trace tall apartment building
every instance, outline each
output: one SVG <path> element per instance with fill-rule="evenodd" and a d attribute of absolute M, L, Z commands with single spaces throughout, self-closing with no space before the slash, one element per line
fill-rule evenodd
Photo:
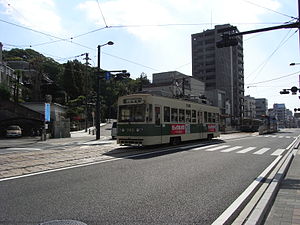
<path fill-rule="evenodd" d="M 233 124 L 238 124 L 243 112 L 244 86 L 243 48 L 242 36 L 238 37 L 238 45 L 233 47 L 217 48 L 215 43 L 221 39 L 221 35 L 225 32 L 226 33 L 234 32 L 230 30 L 234 27 L 226 23 L 226 25 L 219 25 L 215 26 L 215 29 L 207 30 L 201 33 L 192 34 L 192 73 L 194 77 L 204 82 L 206 86 L 206 90 L 220 90 L 225 92 L 226 98 L 229 101 L 231 109 L 231 118 Z"/>
<path fill-rule="evenodd" d="M 264 98 L 257 98 L 255 99 L 256 111 L 256 118 L 260 119 L 263 116 L 267 115 L 268 109 L 268 100 Z"/>
<path fill-rule="evenodd" d="M 287 117 L 286 113 L 286 109 L 285 104 L 273 104 L 273 111 L 277 118 L 278 122 L 278 127 L 281 128 L 285 128 L 286 126 Z"/>
<path fill-rule="evenodd" d="M 255 98 L 250 96 L 251 95 L 248 95 L 244 97 L 244 117 L 249 118 L 255 118 L 256 116 L 256 102 Z"/>

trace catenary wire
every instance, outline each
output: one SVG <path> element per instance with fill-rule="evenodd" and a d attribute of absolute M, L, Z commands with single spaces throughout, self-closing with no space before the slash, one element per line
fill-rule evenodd
<path fill-rule="evenodd" d="M 298 30 L 296 31 L 291 35 L 287 38 L 288 34 L 289 34 L 291 30 L 291 28 L 276 48 L 265 61 L 260 64 L 255 70 L 246 77 L 245 78 L 245 79 L 249 79 L 253 74 L 255 74 L 256 71 L 258 71 L 252 81 L 253 82 L 257 77 L 260 73 L 270 60 L 273 55 L 285 44 L 288 40 L 298 32 Z"/>
<path fill-rule="evenodd" d="M 296 19 L 297 21 L 298 17 L 297 19 L 296 17 L 285 14 L 271 9 L 257 4 L 247 0 L 243 0 L 243 1 L 256 6 L 267 10 L 271 11 L 280 15 L 294 19 Z"/>
<path fill-rule="evenodd" d="M 249 86 L 258 84 L 270 82 L 281 79 L 287 77 L 292 76 L 296 74 L 298 75 L 300 72 L 300 71 L 297 71 L 297 72 L 286 75 L 285 75 L 275 78 L 268 80 L 258 82 L 254 83 L 250 83 L 247 85 L 245 86 Z"/>
<path fill-rule="evenodd" d="M 101 14 L 103 20 L 106 27 L 108 27 L 108 26 L 105 19 L 103 12 L 100 6 L 99 0 L 96 0 L 98 7 L 99 10 Z"/>

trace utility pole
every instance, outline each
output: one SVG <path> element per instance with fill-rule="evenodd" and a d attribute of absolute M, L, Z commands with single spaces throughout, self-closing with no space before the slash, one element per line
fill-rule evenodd
<path fill-rule="evenodd" d="M 84 61 L 85 60 L 86 60 L 85 65 L 86 66 L 85 69 L 85 132 L 87 132 L 88 122 L 88 79 L 89 81 L 88 76 L 88 68 L 89 64 L 88 60 L 89 60 L 91 59 L 87 56 L 90 54 L 86 53 L 81 55 L 81 56 L 85 55 Z"/>
<path fill-rule="evenodd" d="M 298 39 L 299 43 L 299 53 L 300 51 L 300 23 L 299 25 L 300 19 L 300 0 L 298 0 L 298 31 L 299 35 Z"/>

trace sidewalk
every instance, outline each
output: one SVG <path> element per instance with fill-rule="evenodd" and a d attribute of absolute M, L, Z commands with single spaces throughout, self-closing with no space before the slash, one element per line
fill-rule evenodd
<path fill-rule="evenodd" d="M 268 216 L 264 224 L 271 225 L 300 225 L 300 151 L 298 151 L 295 156 L 286 175 L 286 176 L 280 185 L 279 190 L 274 203 Z"/>

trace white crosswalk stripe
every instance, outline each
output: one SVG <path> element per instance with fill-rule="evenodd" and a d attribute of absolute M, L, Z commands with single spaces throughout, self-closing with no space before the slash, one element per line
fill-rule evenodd
<path fill-rule="evenodd" d="M 224 150 L 221 150 L 221 152 L 229 152 L 242 148 L 242 146 L 234 146 L 236 147 L 232 147 Z"/>
<path fill-rule="evenodd" d="M 280 155 L 286 150 L 284 149 L 277 149 L 276 151 L 271 154 L 271 155 L 276 156 Z"/>
<path fill-rule="evenodd" d="M 266 152 L 272 148 L 263 148 L 259 150 L 253 153 L 253 154 L 257 154 L 261 155 L 265 153 Z"/>
<path fill-rule="evenodd" d="M 230 147 L 230 145 L 223 145 L 221 146 L 216 147 L 206 150 L 207 151 L 214 151 L 219 150 L 225 148 Z"/>
<path fill-rule="evenodd" d="M 238 153 L 246 153 L 255 149 L 257 148 L 255 147 L 249 147 L 247 148 L 237 152 Z"/>
<path fill-rule="evenodd" d="M 196 151 L 201 150 L 213 147 L 218 146 L 219 146 L 219 144 L 215 144 L 213 145 L 204 146 L 200 147 L 194 148 L 191 150 Z"/>
<path fill-rule="evenodd" d="M 276 156 L 280 155 L 286 150 L 284 149 L 277 149 L 274 151 L 271 150 L 273 149 L 266 147 L 264 147 L 259 149 L 256 147 L 250 147 L 238 146 L 222 145 L 218 144 L 214 144 L 212 145 L 196 147 L 191 149 L 192 151 L 196 151 L 203 150 L 209 152 L 218 151 L 219 149 L 219 152 L 226 153 L 232 152 L 242 154 L 248 153 L 258 155 L 262 155 L 268 152 L 269 155 Z M 249 153 L 254 150 L 256 150 L 255 152 Z"/>

